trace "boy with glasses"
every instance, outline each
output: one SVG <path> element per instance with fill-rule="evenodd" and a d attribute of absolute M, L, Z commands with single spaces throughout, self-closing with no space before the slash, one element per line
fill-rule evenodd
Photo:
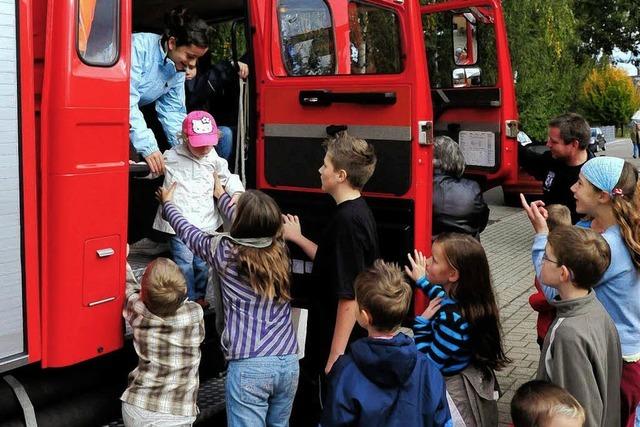
<path fill-rule="evenodd" d="M 542 284 L 556 289 L 558 294 L 551 303 L 558 313 L 544 341 L 536 379 L 548 381 L 564 388 L 575 397 L 586 410 L 586 427 L 603 427 L 620 425 L 620 381 L 622 365 L 622 357 L 619 338 L 615 325 L 593 292 L 592 287 L 596 285 L 609 265 L 611 257 L 610 249 L 604 238 L 593 230 L 570 226 L 560 226 L 549 234 L 539 278 Z"/>

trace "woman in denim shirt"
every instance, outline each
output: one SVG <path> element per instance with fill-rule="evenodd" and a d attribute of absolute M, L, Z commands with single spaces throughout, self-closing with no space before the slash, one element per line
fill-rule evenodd
<path fill-rule="evenodd" d="M 196 60 L 207 52 L 209 45 L 210 28 L 205 22 L 189 14 L 184 8 L 177 8 L 168 13 L 165 19 L 165 29 L 162 35 L 150 33 L 137 33 L 132 36 L 131 78 L 130 87 L 130 140 L 136 152 L 144 158 L 153 173 L 162 173 L 164 169 L 164 161 L 153 132 L 148 126 L 139 107 L 155 102 L 156 111 L 170 145 L 174 146 L 178 144 L 177 136 L 186 115 L 185 98 L 185 71 L 196 66 Z"/>

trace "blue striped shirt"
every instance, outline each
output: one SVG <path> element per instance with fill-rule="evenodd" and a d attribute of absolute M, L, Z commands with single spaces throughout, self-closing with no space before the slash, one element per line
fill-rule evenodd
<path fill-rule="evenodd" d="M 443 288 L 439 285 L 431 284 L 424 275 L 415 283 L 431 300 L 438 297 L 442 299 L 441 307 L 430 320 L 420 316 L 416 317 L 414 327 L 414 337 L 418 350 L 426 354 L 440 369 L 443 376 L 450 376 L 461 372 L 470 364 L 472 356 L 470 346 L 469 324 L 462 315 L 456 301 L 449 297 Z"/>
<path fill-rule="evenodd" d="M 189 223 L 172 203 L 163 203 L 163 215 L 178 235 L 192 252 L 203 259 L 216 270 L 220 278 L 225 320 L 225 325 L 221 340 L 226 359 L 233 360 L 256 357 L 289 355 L 297 353 L 297 342 L 292 323 L 290 302 L 285 303 L 264 297 L 253 290 L 246 277 L 238 273 L 239 268 L 236 257 L 235 243 L 227 239 L 223 239 L 213 257 L 211 245 L 212 237 Z M 236 207 L 230 205 L 231 197 L 225 194 L 220 197 L 218 204 L 220 212 L 228 218 L 232 218 Z"/>

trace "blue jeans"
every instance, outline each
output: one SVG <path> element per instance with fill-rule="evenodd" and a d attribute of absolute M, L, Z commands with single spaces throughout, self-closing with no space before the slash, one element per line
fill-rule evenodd
<path fill-rule="evenodd" d="M 229 127 L 221 126 L 217 128 L 222 134 L 219 139 L 218 143 L 215 147 L 216 153 L 221 157 L 228 161 L 231 157 L 233 146 L 233 135 L 232 131 Z"/>
<path fill-rule="evenodd" d="M 632 141 L 633 149 L 633 156 L 637 156 L 636 157 L 640 155 L 640 143 L 633 143 Z"/>
<path fill-rule="evenodd" d="M 188 299 L 193 301 L 205 297 L 209 271 L 208 266 L 204 260 L 194 255 L 182 241 L 179 237 L 173 236 L 170 240 L 170 249 L 174 261 L 178 266 L 185 277 L 187 283 Z"/>
<path fill-rule="evenodd" d="M 256 427 L 260 426 L 279 427 L 288 427 L 299 376 L 299 364 L 297 354 L 292 355 L 259 357 L 229 361 L 226 382 L 226 409 L 228 426 L 237 427 Z"/>

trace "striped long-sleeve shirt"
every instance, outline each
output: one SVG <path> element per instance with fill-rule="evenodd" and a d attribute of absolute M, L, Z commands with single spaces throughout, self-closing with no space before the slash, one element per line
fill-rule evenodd
<path fill-rule="evenodd" d="M 430 359 L 436 363 L 444 376 L 454 375 L 465 369 L 471 363 L 471 358 L 469 329 L 470 325 L 462 315 L 455 300 L 449 297 L 442 287 L 431 283 L 423 276 L 415 283 L 430 299 L 441 298 L 441 307 L 430 320 L 420 316 L 416 317 L 414 327 L 415 342 L 418 349 L 427 355 Z"/>
<path fill-rule="evenodd" d="M 228 360 L 267 356 L 277 356 L 295 354 L 297 350 L 297 342 L 292 323 L 290 304 L 266 298 L 254 292 L 246 278 L 238 273 L 235 244 L 228 239 L 222 239 L 214 257 L 212 253 L 212 236 L 191 225 L 171 203 L 163 203 L 163 216 L 191 251 L 203 259 L 217 271 L 221 281 L 221 290 L 224 308 L 225 324 L 221 339 L 223 350 Z M 230 204 L 231 197 L 224 193 L 217 202 L 220 212 L 228 218 L 233 218 L 235 207 Z"/>

